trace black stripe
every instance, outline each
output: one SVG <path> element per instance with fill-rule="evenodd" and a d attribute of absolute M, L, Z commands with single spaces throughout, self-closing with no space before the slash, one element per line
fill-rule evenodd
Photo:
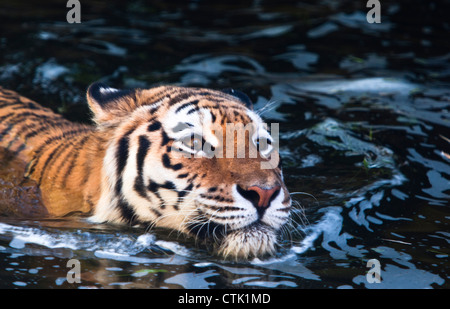
<path fill-rule="evenodd" d="M 225 100 L 229 100 L 231 96 L 222 92 L 200 91 L 202 92 L 195 93 L 196 95 L 203 96 L 208 96 L 208 101 L 217 102 L 223 102 L 224 98 Z M 234 99 L 235 99 L 232 95 L 231 97 Z"/>
<path fill-rule="evenodd" d="M 152 107 L 148 110 L 151 115 L 152 115 L 159 109 L 159 105 L 155 106 Z"/>
<path fill-rule="evenodd" d="M 151 181 L 149 185 L 148 186 L 148 190 L 155 193 L 161 188 L 172 190 L 176 190 L 175 184 L 173 182 L 169 181 L 164 182 L 163 184 L 159 184 Z"/>
<path fill-rule="evenodd" d="M 161 91 L 158 93 L 153 94 L 149 101 L 146 102 L 146 105 L 151 105 L 160 101 L 164 99 L 165 98 L 169 98 L 170 100 L 171 95 L 175 93 L 176 92 L 176 88 L 169 86 L 165 86 L 165 88 Z"/>
<path fill-rule="evenodd" d="M 5 129 L 0 132 L 0 136 L 4 136 L 16 126 L 18 126 L 23 120 L 21 119 L 25 117 L 38 118 L 37 121 L 43 121 L 47 122 L 43 125 L 49 124 L 48 123 L 54 121 L 50 118 L 44 115 L 36 115 L 32 113 L 28 113 L 14 114 L 10 114 L 5 117 L 5 116 L 0 118 L 0 122 L 7 121 L 4 119 L 6 119 L 10 117 L 12 118 L 7 120 L 9 122 L 10 122 L 9 126 Z M 21 132 L 23 131 L 23 128 L 27 128 L 35 124 L 33 123 L 29 124 L 27 124 L 22 127 L 19 128 L 18 131 Z"/>
<path fill-rule="evenodd" d="M 136 159 L 137 161 L 137 166 L 138 176 L 137 176 L 134 184 L 134 188 L 136 191 L 141 197 L 148 198 L 145 189 L 143 177 L 143 170 L 144 160 L 146 156 L 151 144 L 150 142 L 145 136 L 141 135 L 140 137 L 139 135 L 139 143 L 137 155 Z"/>
<path fill-rule="evenodd" d="M 11 117 L 15 114 L 5 114 L 7 115 L 0 116 L 0 124 L 2 122 L 9 117 Z"/>
<path fill-rule="evenodd" d="M 161 147 L 165 146 L 167 144 L 172 140 L 174 139 L 169 138 L 169 136 L 167 134 L 163 129 L 162 131 L 162 136 Z"/>
<path fill-rule="evenodd" d="M 118 196 L 121 194 L 122 181 L 121 176 L 122 178 L 122 173 L 126 165 L 128 159 L 129 151 L 129 136 L 135 129 L 136 128 L 132 128 L 123 136 L 119 139 L 118 146 L 116 152 L 116 156 L 117 168 L 116 172 L 117 180 L 115 188 L 115 191 Z"/>
<path fill-rule="evenodd" d="M 21 133 L 25 132 L 29 132 L 28 133 L 24 135 L 27 136 L 32 132 L 33 132 L 36 127 L 37 124 L 33 122 L 33 123 L 22 126 L 19 130 Z M 45 127 L 43 126 L 38 129 L 48 129 L 48 127 Z M 37 133 L 32 136 L 39 134 Z M 25 140 L 27 139 L 25 138 L 24 138 Z"/>
<path fill-rule="evenodd" d="M 46 131 L 53 129 L 58 126 L 58 122 L 53 122 L 55 123 L 50 126 L 43 126 L 39 128 L 36 130 L 34 130 L 33 125 L 29 125 L 25 128 L 28 129 L 32 129 L 32 130 L 25 134 L 23 138 L 26 140 Z M 80 129 L 80 132 L 82 132 L 86 131 L 86 129 Z M 49 124 L 51 123 L 46 123 Z M 55 125 L 56 123 L 56 127 Z"/>
<path fill-rule="evenodd" d="M 24 104 L 18 101 L 14 102 L 4 102 L 0 103 L 0 109 L 4 108 L 13 107 L 17 107 L 21 108 L 23 105 Z"/>
<path fill-rule="evenodd" d="M 14 128 L 15 124 L 12 123 L 8 125 L 4 130 L 0 131 L 0 137 L 1 137 L 5 136 L 8 132 Z"/>
<path fill-rule="evenodd" d="M 158 191 L 160 187 L 160 185 L 155 182 L 150 181 L 149 185 L 147 187 L 148 190 L 156 195 L 158 199 L 162 202 L 163 200 Z M 160 203 L 160 207 L 161 209 L 165 209 L 165 204 L 163 203 Z"/>
<path fill-rule="evenodd" d="M 26 145 L 22 143 L 18 149 L 13 152 L 15 155 L 19 155 L 21 151 L 23 151 L 26 147 Z"/>
<path fill-rule="evenodd" d="M 188 179 L 189 182 L 193 182 L 198 176 L 198 174 L 194 174 L 190 179 Z"/>
<path fill-rule="evenodd" d="M 215 123 L 217 118 L 215 114 L 211 111 L 210 112 L 212 118 L 212 122 Z"/>
<path fill-rule="evenodd" d="M 18 117 L 20 121 L 20 118 L 25 117 L 32 113 L 22 113 L 20 114 L 8 114 L 1 117 L 0 118 L 0 122 L 4 122 L 8 121 L 10 124 L 4 130 L 0 131 L 0 136 L 4 136 L 5 135 L 18 123 L 16 121 Z"/>
<path fill-rule="evenodd" d="M 219 205 L 215 206 L 211 205 L 208 205 L 207 208 L 215 211 L 216 212 L 220 213 L 230 211 L 242 211 L 244 208 L 239 207 L 235 206 L 225 206 Z M 227 218 L 236 217 L 242 217 L 240 216 L 231 216 Z"/>
<path fill-rule="evenodd" d="M 179 94 L 172 98 L 171 97 L 170 104 L 170 105 L 174 105 L 182 101 L 186 100 L 190 98 L 196 94 L 189 92 L 183 92 Z"/>
<path fill-rule="evenodd" d="M 1 102 L 0 103 L 0 108 L 4 108 L 19 105 L 23 105 L 23 104 L 16 96 L 14 97 L 7 97 L 5 101 Z"/>
<path fill-rule="evenodd" d="M 169 168 L 174 170 L 178 170 L 182 168 L 183 165 L 180 163 L 173 165 L 172 165 L 169 157 L 167 153 L 165 153 L 162 157 L 162 162 L 164 167 Z"/>
<path fill-rule="evenodd" d="M 77 130 L 72 130 L 64 132 L 61 134 L 54 136 L 51 137 L 45 140 L 41 145 L 35 152 L 34 159 L 33 157 L 33 162 L 27 171 L 27 175 L 32 175 L 36 166 L 39 162 L 40 157 L 42 156 L 42 152 L 46 147 L 51 145 L 54 141 L 60 140 L 69 136 L 70 135 L 77 134 L 81 131 L 89 132 L 88 131 L 87 129 L 75 129 Z"/>
<path fill-rule="evenodd" d="M 120 208 L 121 215 L 124 220 L 130 225 L 134 225 L 139 223 L 141 222 L 137 219 L 135 217 L 133 209 L 127 201 L 122 198 L 120 198 L 118 203 L 118 207 Z"/>
<path fill-rule="evenodd" d="M 12 121 L 16 121 L 16 122 L 22 118 L 26 117 L 30 117 L 42 119 L 51 119 L 49 116 L 45 115 L 38 115 L 34 112 L 23 112 L 21 113 L 14 113 L 8 114 L 4 116 L 0 117 L 0 121 L 3 122 L 7 120 L 10 122 Z M 12 119 L 7 119 L 10 118 Z"/>
<path fill-rule="evenodd" d="M 176 187 L 174 183 L 170 181 L 166 181 L 165 183 L 161 184 L 159 184 L 155 182 L 150 181 L 150 183 L 147 188 L 147 189 L 153 193 L 158 197 L 161 202 L 165 201 L 164 200 L 161 196 L 159 192 L 159 191 L 161 188 L 171 190 L 178 193 L 176 190 Z M 166 205 L 164 203 L 160 203 L 160 208 L 164 210 Z M 178 208 L 175 204 L 175 209 L 179 209 Z"/>
<path fill-rule="evenodd" d="M 16 134 L 13 139 L 9 141 L 8 145 L 6 145 L 6 148 L 9 149 L 15 142 L 19 140 L 20 137 L 19 134 Z"/>
<path fill-rule="evenodd" d="M 193 187 L 193 184 L 189 184 L 186 188 L 180 191 L 177 191 L 177 189 L 174 183 L 170 181 L 166 181 L 166 182 L 160 185 L 154 182 L 151 182 L 147 188 L 151 191 L 162 201 L 164 200 L 161 196 L 159 192 L 161 188 L 172 190 L 177 193 L 178 197 L 177 201 L 173 206 L 175 210 L 179 210 L 178 204 L 181 202 L 181 198 L 185 196 L 185 195 L 190 193 L 186 191 L 191 191 Z M 162 208 L 160 209 L 165 209 L 165 204 L 162 203 L 160 207 Z"/>
<path fill-rule="evenodd" d="M 199 110 L 199 107 L 197 106 L 189 110 L 186 114 L 189 115 Z"/>
<path fill-rule="evenodd" d="M 155 216 L 159 218 L 160 217 L 163 215 L 158 211 L 156 209 L 150 208 L 148 209 L 151 209 L 149 210 L 153 212 Z"/>
<path fill-rule="evenodd" d="M 117 196 L 120 196 L 121 195 L 122 185 L 122 178 L 120 178 L 122 177 L 118 178 L 116 183 L 115 186 L 115 192 Z"/>
<path fill-rule="evenodd" d="M 157 121 L 153 122 L 153 123 L 149 125 L 147 130 L 150 132 L 158 130 L 161 128 L 161 123 L 158 121 Z"/>
<path fill-rule="evenodd" d="M 79 143 L 75 146 L 77 148 L 76 149 L 74 152 L 74 157 L 73 157 L 68 169 L 67 170 L 64 175 L 63 180 L 63 186 L 66 187 L 66 184 L 68 176 L 70 175 L 75 165 L 79 155 L 85 143 L 87 142 L 91 135 L 89 133 L 88 135 L 84 136 Z"/>
<path fill-rule="evenodd" d="M 61 134 L 54 136 L 51 137 L 45 140 L 34 153 L 34 156 L 27 168 L 25 175 L 31 175 L 33 174 L 36 167 L 43 153 L 42 152 L 47 146 L 51 146 L 51 144 L 55 141 L 59 140 L 68 136 L 72 134 L 76 134 L 80 132 L 79 128 L 78 130 L 73 130 L 64 132 Z"/>
<path fill-rule="evenodd" d="M 119 199 L 117 206 L 120 210 L 122 218 L 126 220 L 127 223 L 132 225 L 140 222 L 136 218 L 132 206 L 126 201 L 122 195 L 122 183 L 123 185 L 122 177 L 122 173 L 126 165 L 128 159 L 129 151 L 129 137 L 135 129 L 134 127 L 123 135 L 119 140 L 118 145 L 116 152 L 117 172 L 117 181 L 115 187 L 115 192 Z"/>
<path fill-rule="evenodd" d="M 140 176 L 143 176 L 143 166 L 145 157 L 151 144 L 149 140 L 145 136 L 141 135 L 140 137 L 139 135 L 139 143 L 137 155 L 137 169 Z"/>
<path fill-rule="evenodd" d="M 62 142 L 56 147 L 52 151 L 48 156 L 41 170 L 41 173 L 38 181 L 38 185 L 41 185 L 43 177 L 46 172 L 47 167 L 50 162 L 57 153 L 59 157 L 60 152 L 62 152 L 66 149 L 65 146 L 64 148 L 66 140 L 65 142 Z"/>
<path fill-rule="evenodd" d="M 185 195 L 189 193 L 189 192 L 186 191 L 191 191 L 193 187 L 193 184 L 192 183 L 190 184 L 185 188 L 181 191 L 176 192 L 178 193 L 178 197 L 181 198 L 185 196 Z"/>
<path fill-rule="evenodd" d="M 128 133 L 120 139 L 118 145 L 116 152 L 117 168 L 117 177 L 120 177 L 122 172 L 124 169 L 126 165 L 128 157 L 129 139 Z"/>
<path fill-rule="evenodd" d="M 177 113 L 181 111 L 183 109 L 191 105 L 197 105 L 199 101 L 200 100 L 194 100 L 183 104 L 176 109 L 175 113 Z"/>
<path fill-rule="evenodd" d="M 0 132 L 0 136 L 5 135 L 13 128 L 21 122 L 25 120 L 21 118 L 29 117 L 32 118 L 37 118 L 37 121 L 42 121 L 49 122 L 53 121 L 53 118 L 43 115 L 37 115 L 33 113 L 29 112 L 24 112 L 26 113 L 16 114 L 11 114 L 4 116 L 0 118 L 0 122 L 10 122 L 10 124 L 7 128 Z M 29 125 L 23 125 L 25 126 L 23 127 L 27 126 Z M 17 131 L 21 131 L 23 130 L 19 130 Z M 34 123 L 30 124 L 31 125 Z"/>
<path fill-rule="evenodd" d="M 231 199 L 227 198 L 220 195 L 210 195 L 200 194 L 200 197 L 211 200 L 214 200 L 222 202 L 226 202 L 230 203 L 235 202 Z"/>
<path fill-rule="evenodd" d="M 164 184 L 160 185 L 160 187 L 166 189 L 171 190 L 175 190 L 176 188 L 174 183 L 170 181 L 166 181 Z"/>
<path fill-rule="evenodd" d="M 148 190 L 158 195 L 157 193 L 158 187 L 159 189 L 159 185 L 155 182 L 151 181 L 150 182 L 147 188 L 148 188 Z"/>

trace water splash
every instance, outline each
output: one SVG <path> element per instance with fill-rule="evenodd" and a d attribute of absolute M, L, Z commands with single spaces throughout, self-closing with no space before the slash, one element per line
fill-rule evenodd
<path fill-rule="evenodd" d="M 3 223 L 0 223 L 0 234 L 10 239 L 9 247 L 17 249 L 24 249 L 29 244 L 37 245 L 52 249 L 61 248 L 94 252 L 99 255 L 108 255 L 109 258 L 123 259 L 125 256 L 130 257 L 142 252 L 160 249 L 169 251 L 182 256 L 189 256 L 189 250 L 182 246 L 174 242 L 158 240 L 155 235 L 147 233 L 135 237 L 134 235 L 121 233 L 109 234 L 89 232 L 78 230 L 71 232 L 67 232 L 55 230 L 48 230 L 37 228 L 16 226 Z"/>

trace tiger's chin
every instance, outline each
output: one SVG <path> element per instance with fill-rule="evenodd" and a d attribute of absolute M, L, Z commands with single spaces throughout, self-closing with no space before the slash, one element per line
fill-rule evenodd
<path fill-rule="evenodd" d="M 261 257 L 271 256 L 275 254 L 277 243 L 277 234 L 275 230 L 267 226 L 259 224 L 257 224 L 237 230 L 229 232 L 222 240 L 217 250 L 218 254 L 226 259 L 245 260 L 256 257 L 260 258 Z"/>

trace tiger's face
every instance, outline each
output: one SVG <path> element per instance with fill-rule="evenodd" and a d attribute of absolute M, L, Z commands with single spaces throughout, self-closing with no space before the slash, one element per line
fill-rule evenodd
<path fill-rule="evenodd" d="M 281 227 L 287 222 L 291 207 L 290 195 L 284 183 L 275 139 L 261 119 L 250 107 L 250 102 L 246 96 L 236 91 L 223 92 L 206 89 L 174 87 L 163 87 L 122 91 L 99 84 L 93 84 L 88 91 L 88 100 L 100 130 L 112 136 L 103 161 L 103 179 L 100 198 L 93 216 L 94 220 L 127 223 L 131 224 L 140 223 L 170 228 L 204 240 L 215 247 L 216 252 L 225 257 L 242 258 L 258 257 L 273 254 L 276 250 L 277 240 Z"/>

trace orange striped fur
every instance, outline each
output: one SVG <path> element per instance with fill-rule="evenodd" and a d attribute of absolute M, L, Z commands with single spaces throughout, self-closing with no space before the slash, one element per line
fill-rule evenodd
<path fill-rule="evenodd" d="M 6 148 L 15 153 L 22 160 L 27 163 L 27 176 L 36 181 L 41 189 L 43 201 L 50 215 L 61 216 L 76 211 L 89 212 L 93 206 L 88 203 L 95 203 L 99 196 L 98 186 L 100 181 L 101 155 L 104 151 L 105 136 L 96 132 L 93 127 L 69 122 L 62 117 L 28 99 L 23 97 L 12 91 L 0 88 L 0 146 Z"/>

